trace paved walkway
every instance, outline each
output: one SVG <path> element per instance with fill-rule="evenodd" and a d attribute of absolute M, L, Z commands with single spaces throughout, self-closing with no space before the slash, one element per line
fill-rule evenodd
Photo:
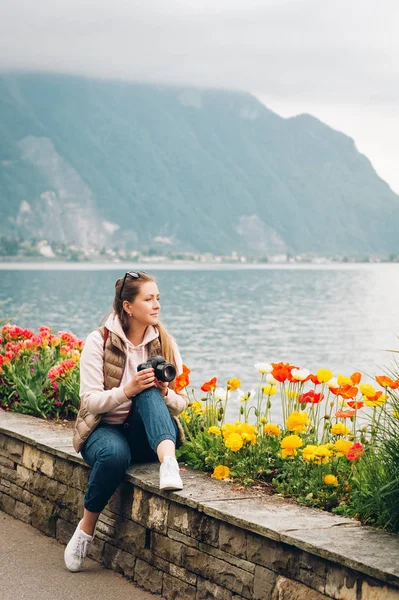
<path fill-rule="evenodd" d="M 71 573 L 66 569 L 63 560 L 64 547 L 53 539 L 42 534 L 34 528 L 0 511 L 0 600 L 75 600 L 79 599 L 92 600 L 104 599 L 123 600 L 155 600 L 161 596 L 155 596 L 139 588 L 116 573 L 102 567 L 98 563 L 87 559 L 85 572 Z"/>

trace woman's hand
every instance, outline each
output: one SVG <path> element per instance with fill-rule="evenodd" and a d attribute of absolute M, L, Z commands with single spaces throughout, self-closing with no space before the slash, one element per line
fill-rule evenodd
<path fill-rule="evenodd" d="M 155 387 L 157 387 L 158 388 L 163 396 L 166 396 L 168 392 L 169 387 L 167 382 L 165 382 L 155 379 L 155 383 L 154 381 Z"/>
<path fill-rule="evenodd" d="M 148 368 L 150 369 L 145 369 L 136 373 L 134 377 L 124 386 L 124 391 L 125 395 L 129 398 L 134 396 L 138 394 L 144 390 L 154 386 L 156 381 L 153 368 Z"/>

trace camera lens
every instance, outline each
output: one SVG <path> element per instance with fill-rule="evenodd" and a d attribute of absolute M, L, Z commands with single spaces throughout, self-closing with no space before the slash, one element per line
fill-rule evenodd
<path fill-rule="evenodd" d="M 166 366 L 163 370 L 163 379 L 165 382 L 169 382 L 173 380 L 174 379 L 176 375 L 176 371 L 173 365 L 168 365 L 170 366 Z"/>

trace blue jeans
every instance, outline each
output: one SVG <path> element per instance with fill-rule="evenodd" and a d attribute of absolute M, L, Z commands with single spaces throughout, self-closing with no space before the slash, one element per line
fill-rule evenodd
<path fill-rule="evenodd" d="M 121 482 L 127 469 L 132 461 L 137 462 L 151 462 L 157 460 L 156 448 L 161 441 L 168 439 L 173 441 L 176 445 L 178 434 L 177 426 L 169 411 L 159 390 L 154 386 L 135 396 L 134 405 L 129 418 L 129 424 L 113 425 L 100 422 L 96 429 L 92 432 L 82 448 L 81 453 L 85 461 L 92 467 L 84 502 L 85 508 L 91 512 L 101 512 Z"/>

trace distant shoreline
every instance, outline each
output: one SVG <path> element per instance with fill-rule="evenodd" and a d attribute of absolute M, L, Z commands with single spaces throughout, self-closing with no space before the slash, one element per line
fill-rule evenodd
<path fill-rule="evenodd" d="M 372 267 L 389 265 L 393 268 L 399 268 L 399 263 L 386 263 L 350 262 L 341 263 L 333 262 L 317 263 L 307 262 L 285 263 L 246 263 L 212 262 L 177 261 L 147 262 L 124 261 L 116 262 L 104 262 L 90 261 L 80 262 L 47 260 L 41 261 L 0 261 L 0 271 L 15 270 L 33 270 L 52 271 L 56 270 L 69 271 L 103 271 L 110 270 L 115 271 L 142 270 L 146 271 L 187 270 L 198 271 L 207 270 L 322 270 L 368 269 Z"/>

